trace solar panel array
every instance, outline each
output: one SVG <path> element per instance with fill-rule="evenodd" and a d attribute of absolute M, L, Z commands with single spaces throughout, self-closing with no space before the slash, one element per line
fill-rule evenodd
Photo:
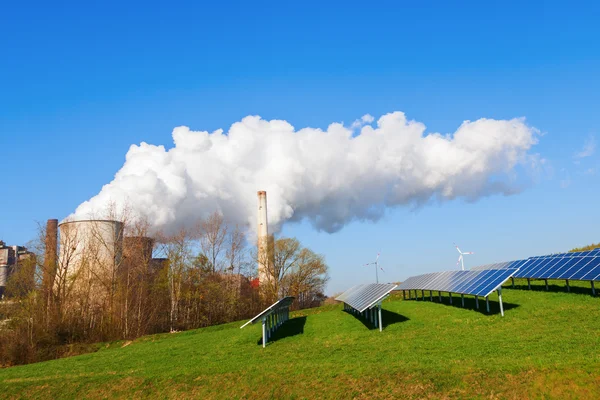
<path fill-rule="evenodd" d="M 260 320 L 262 321 L 262 346 L 265 347 L 268 340 L 276 330 L 280 326 L 289 319 L 289 308 L 295 297 L 289 296 L 280 299 L 240 327 L 243 328 Z"/>
<path fill-rule="evenodd" d="M 395 284 L 361 284 L 353 287 L 347 290 L 336 298 L 336 300 L 344 302 L 344 310 L 367 319 L 377 328 L 381 331 L 383 327 L 382 322 L 381 302 L 398 286 Z"/>
<path fill-rule="evenodd" d="M 498 269 L 459 271 L 451 271 L 431 273 L 412 277 L 401 283 L 396 290 L 421 290 L 445 292 L 486 297 L 499 288 L 506 281 L 519 270 L 506 268 L 504 269 Z"/>
<path fill-rule="evenodd" d="M 512 261 L 496 263 L 488 264 L 480 266 L 470 268 L 471 271 L 479 270 L 498 269 L 507 269 L 511 268 L 514 269 L 518 268 L 528 261 L 529 260 L 515 260 L 517 261 Z"/>
<path fill-rule="evenodd" d="M 240 327 L 241 329 L 249 324 L 253 324 L 264 317 L 268 316 L 276 311 L 283 309 L 287 309 L 292 303 L 295 297 L 290 296 L 280 299 L 267 308 L 257 315 Z"/>
<path fill-rule="evenodd" d="M 397 285 L 393 284 L 366 284 L 352 287 L 337 297 L 336 300 L 344 302 L 361 313 L 366 310 L 375 306 L 380 301 L 388 295 L 391 291 L 395 289 Z"/>
<path fill-rule="evenodd" d="M 508 268 L 516 266 L 520 269 L 514 274 L 514 278 L 542 279 L 556 279 L 589 281 L 600 280 L 600 249 L 596 249 L 591 251 L 564 253 L 533 257 L 526 260 L 522 260 L 499 264 L 508 264 Z M 471 270 L 484 270 L 492 268 L 498 269 L 498 264 L 491 264 L 474 268 Z"/>

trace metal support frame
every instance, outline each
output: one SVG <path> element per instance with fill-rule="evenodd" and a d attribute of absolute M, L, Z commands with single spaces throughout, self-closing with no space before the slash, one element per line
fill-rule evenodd
<path fill-rule="evenodd" d="M 489 299 L 487 295 L 486 298 L 486 309 L 488 314 L 490 312 L 489 303 Z"/>
<path fill-rule="evenodd" d="M 424 290 L 422 290 L 422 298 L 423 302 L 425 298 L 424 294 Z"/>
<path fill-rule="evenodd" d="M 461 294 L 461 300 L 463 309 L 465 305 L 464 302 L 464 294 Z"/>
<path fill-rule="evenodd" d="M 281 327 L 289 318 L 289 308 L 285 308 L 273 312 L 263 317 L 262 318 L 262 347 L 264 348 L 268 342 L 273 336 L 277 328 Z M 347 309 L 346 307 L 343 308 Z"/>
<path fill-rule="evenodd" d="M 513 289 L 515 286 L 514 281 L 514 277 L 511 277 L 512 287 Z"/>
<path fill-rule="evenodd" d="M 548 279 L 545 279 L 545 288 L 547 292 L 549 289 L 548 283 Z"/>
<path fill-rule="evenodd" d="M 528 289 L 531 290 L 530 278 L 527 278 L 528 285 Z"/>
<path fill-rule="evenodd" d="M 355 314 L 369 322 L 376 328 L 381 332 L 383 327 L 382 318 L 382 304 L 383 298 L 377 303 L 369 309 L 360 312 L 344 302 L 344 309 Z M 418 299 L 418 297 L 415 298 Z"/>
<path fill-rule="evenodd" d="M 451 292 L 447 292 L 449 293 L 449 301 L 451 305 L 452 303 L 452 296 Z"/>
<path fill-rule="evenodd" d="M 480 297 L 476 295 L 475 298 L 476 305 L 476 309 L 480 310 L 479 309 L 479 302 L 478 297 Z"/>
<path fill-rule="evenodd" d="M 497 291 L 498 295 L 499 305 L 502 318 L 504 316 L 504 312 L 502 298 L 502 289 L 500 286 Z"/>
<path fill-rule="evenodd" d="M 406 291 L 405 290 L 401 291 L 403 292 L 403 299 L 406 300 Z"/>
<path fill-rule="evenodd" d="M 570 292 L 570 288 L 569 281 L 567 278 L 566 283 L 567 291 Z"/>
<path fill-rule="evenodd" d="M 440 304 L 442 302 L 442 298 L 441 291 L 438 291 L 439 298 Z"/>
<path fill-rule="evenodd" d="M 430 289 L 430 301 L 434 302 L 433 301 L 432 292 Z"/>
<path fill-rule="evenodd" d="M 592 279 L 591 283 L 592 295 L 594 296 L 596 295 L 595 292 L 594 282 Z"/>

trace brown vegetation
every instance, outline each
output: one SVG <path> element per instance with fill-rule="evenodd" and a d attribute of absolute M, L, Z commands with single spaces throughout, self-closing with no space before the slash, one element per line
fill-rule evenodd
<path fill-rule="evenodd" d="M 248 318 L 258 312 L 276 297 L 291 295 L 298 299 L 295 309 L 320 305 L 324 297 L 323 292 L 327 277 L 327 268 L 322 257 L 305 248 L 295 239 L 282 238 L 273 241 L 271 252 L 275 257 L 272 273 L 273 279 L 256 289 L 251 286 L 251 278 L 256 275 L 256 250 L 251 251 L 240 228 L 229 224 L 221 214 L 215 213 L 196 225 L 197 229 L 151 235 L 149 224 L 143 220 L 119 217 L 120 224 L 112 224 L 117 228 L 107 236 L 104 221 L 92 222 L 83 228 L 73 224 L 61 225 L 60 251 L 42 227 L 33 250 L 38 256 L 18 274 L 12 275 L 6 289 L 11 298 L 0 305 L 0 365 L 14 365 L 61 357 L 78 351 L 89 351 L 91 343 L 133 339 L 146 334 L 193 329 Z M 27 278 L 33 276 L 27 268 L 36 270 L 34 282 Z"/>

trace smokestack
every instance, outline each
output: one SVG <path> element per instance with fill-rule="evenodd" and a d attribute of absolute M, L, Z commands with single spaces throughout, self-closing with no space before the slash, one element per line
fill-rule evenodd
<path fill-rule="evenodd" d="M 54 284 L 54 282 L 57 264 L 57 247 L 58 225 L 58 219 L 48 219 L 46 228 L 45 247 L 44 267 L 43 278 L 43 287 L 48 296 Z"/>
<path fill-rule="evenodd" d="M 267 210 L 267 197 L 266 191 L 258 191 L 258 228 L 257 226 L 258 239 L 257 243 L 258 249 L 258 276 L 260 284 L 261 284 L 267 281 L 269 277 L 268 268 L 268 233 Z"/>

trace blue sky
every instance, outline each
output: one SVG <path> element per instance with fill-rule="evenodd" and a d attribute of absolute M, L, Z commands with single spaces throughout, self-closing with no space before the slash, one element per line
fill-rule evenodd
<path fill-rule="evenodd" d="M 354 222 L 335 234 L 316 232 L 306 223 L 285 226 L 283 234 L 297 236 L 304 244 L 325 255 L 331 268 L 329 292 L 339 291 L 352 284 L 373 279 L 373 272 L 360 266 L 382 251 L 383 280 L 399 280 L 418 273 L 453 268 L 457 257 L 452 242 L 477 253 L 465 259 L 468 266 L 564 250 L 600 240 L 597 230 L 600 160 L 592 144 L 599 139 L 600 79 L 600 30 L 595 19 L 600 9 L 596 3 L 471 3 L 421 2 L 417 4 L 382 2 L 375 6 L 360 2 L 240 3 L 209 4 L 103 4 L 14 2 L 4 6 L 0 16 L 0 146 L 3 150 L 0 237 L 11 244 L 22 244 L 35 237 L 36 221 L 65 217 L 81 203 L 96 194 L 122 166 L 129 145 L 143 142 L 172 146 L 171 130 L 182 124 L 198 130 L 225 128 L 247 115 L 257 114 L 267 119 L 285 119 L 297 127 L 325 127 L 333 121 L 349 123 L 367 113 L 377 116 L 397 109 L 426 124 L 429 132 L 453 133 L 464 120 L 523 117 L 544 133 L 534 151 L 548 162 L 529 188 L 514 196 L 492 196 L 473 203 L 459 200 L 412 209 L 392 208 L 379 223 Z M 587 157 L 577 157 L 587 144 Z"/>

